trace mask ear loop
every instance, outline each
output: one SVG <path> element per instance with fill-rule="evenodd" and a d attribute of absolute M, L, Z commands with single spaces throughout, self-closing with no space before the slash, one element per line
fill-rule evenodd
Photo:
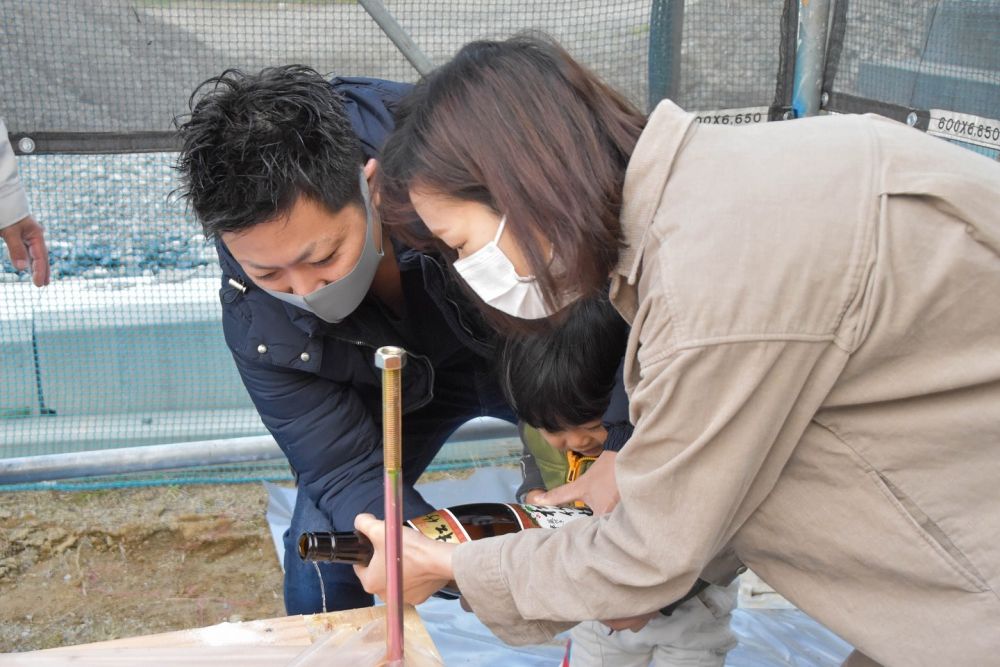
<path fill-rule="evenodd" d="M 505 213 L 501 218 L 501 220 L 497 232 L 493 240 L 493 244 L 497 244 L 505 228 L 507 218 Z M 555 243 L 550 245 L 550 249 L 548 263 L 550 267 L 555 259 L 554 250 Z"/>
<path fill-rule="evenodd" d="M 508 262 L 510 261 L 509 257 L 501 250 L 497 244 L 505 228 L 507 218 L 505 213 L 501 218 L 499 227 L 492 243 L 497 249 L 502 254 L 506 257 Z M 536 280 L 535 276 L 524 277 L 517 275 L 515 271 L 516 278 L 520 282 L 533 282 Z M 554 255 L 554 247 L 549 252 Z"/>
<path fill-rule="evenodd" d="M 501 218 L 499 226 L 497 231 L 493 240 L 493 244 L 497 244 L 505 228 L 506 223 L 507 219 L 505 213 Z"/>

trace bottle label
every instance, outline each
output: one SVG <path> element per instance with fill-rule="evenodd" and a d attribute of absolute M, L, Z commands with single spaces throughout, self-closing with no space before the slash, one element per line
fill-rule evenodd
<path fill-rule="evenodd" d="M 507 516 L 505 523 L 512 528 L 498 530 L 497 534 L 539 527 L 552 529 L 560 527 L 577 518 L 592 515 L 588 508 L 574 508 L 512 504 L 494 504 L 487 507 L 506 510 Z M 473 539 L 452 510 L 445 508 L 407 521 L 408 525 L 432 540 L 453 543 L 464 543 Z M 461 506 L 454 509 L 458 511 L 469 506 Z M 517 528 L 511 526 L 516 522 Z"/>
<path fill-rule="evenodd" d="M 591 509 L 585 508 L 528 505 L 516 506 L 522 508 L 524 512 L 528 514 L 533 522 L 537 527 L 553 529 L 561 527 L 578 518 L 592 515 Z"/>
<path fill-rule="evenodd" d="M 421 532 L 425 536 L 436 541 L 458 543 L 469 541 L 469 535 L 450 511 L 446 509 L 442 509 L 408 521 L 409 526 Z"/>

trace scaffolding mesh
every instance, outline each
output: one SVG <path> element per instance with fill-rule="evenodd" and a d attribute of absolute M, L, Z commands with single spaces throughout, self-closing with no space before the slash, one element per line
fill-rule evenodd
<path fill-rule="evenodd" d="M 679 89 L 671 97 L 683 108 L 693 111 L 712 111 L 751 107 L 769 107 L 775 102 L 776 80 L 779 70 L 783 5 L 779 2 L 748 2 L 736 0 L 726 0 L 722 2 L 706 2 L 684 3 Z"/>
<path fill-rule="evenodd" d="M 169 132 L 172 118 L 186 109 L 186 102 L 195 84 L 231 66 L 255 71 L 268 65 L 299 62 L 323 72 L 415 81 L 417 73 L 360 5 L 350 0 L 288 0 L 281 2 L 246 0 L 2 0 L 3 38 L 0 55 L 5 67 L 0 93 L 10 132 Z M 541 30 L 555 37 L 577 56 L 641 104 L 645 102 L 649 1 L 574 0 L 567 2 L 441 0 L 430 2 L 385 2 L 386 7 L 432 61 L 443 62 L 463 44 L 475 38 L 504 36 L 523 29 Z"/>
<path fill-rule="evenodd" d="M 875 112 L 900 120 L 996 159 L 1000 145 L 1000 0 L 920 0 L 904 3 L 869 0 L 850 0 L 835 7 L 831 34 L 835 46 L 828 55 L 825 87 L 829 92 L 831 110 L 847 112 Z"/>
<path fill-rule="evenodd" d="M 54 283 L 40 291 L 15 273 L 6 255 L 0 252 L 0 341 L 4 359 L 0 372 L 0 458 L 266 434 L 223 341 L 218 300 L 219 272 L 213 248 L 203 240 L 198 223 L 168 194 L 175 186 L 172 120 L 186 111 L 189 96 L 198 83 L 232 66 L 252 72 L 269 65 L 298 62 L 324 73 L 416 81 L 417 72 L 361 6 L 353 1 L 103 0 L 0 0 L 0 62 L 0 113 L 22 154 L 29 138 L 36 153 L 17 158 L 34 215 L 46 226 Z M 535 29 L 551 35 L 636 102 L 645 106 L 650 2 L 589 0 L 543 3 L 524 0 L 486 3 L 451 0 L 433 3 L 387 2 L 386 7 L 431 61 L 442 62 L 469 40 Z M 149 480 L 287 476 L 287 465 L 249 464 L 142 476 Z M 436 466 L 506 462 L 517 449 L 471 443 L 447 450 Z"/>
<path fill-rule="evenodd" d="M 17 162 L 35 215 L 46 227 L 53 267 L 53 285 L 38 291 L 0 253 L 0 458 L 265 434 L 223 342 L 218 301 L 219 272 L 213 249 L 203 241 L 198 223 L 168 194 L 176 187 L 173 119 L 187 110 L 187 99 L 198 83 L 232 66 L 250 71 L 277 64 L 300 62 L 325 73 L 415 81 L 418 73 L 362 7 L 352 0 L 0 0 L 0 112 L 21 154 Z M 392 0 L 384 5 L 432 63 L 443 62 L 468 40 L 534 30 L 550 34 L 643 109 L 668 96 L 707 122 L 734 124 L 781 119 L 790 108 L 798 2 L 681 2 L 677 0 L 435 1 Z M 995 157 L 1000 136 L 1000 0 L 917 0 L 911 4 L 874 0 L 836 0 L 831 16 L 824 85 L 827 111 L 883 113 Z M 250 465 L 191 474 L 274 476 L 273 469 Z M 494 452 L 484 458 L 470 443 L 468 461 L 485 465 L 508 456 Z"/>

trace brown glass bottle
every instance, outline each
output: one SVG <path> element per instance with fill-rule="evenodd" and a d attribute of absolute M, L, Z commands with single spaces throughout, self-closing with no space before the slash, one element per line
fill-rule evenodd
<path fill-rule="evenodd" d="M 480 503 L 455 506 L 439 510 L 405 522 L 411 528 L 417 529 L 429 538 L 444 542 L 459 543 L 540 527 L 555 528 L 581 516 L 588 516 L 592 511 L 588 508 L 570 508 L 498 503 Z M 309 532 L 301 534 L 298 544 L 300 557 L 305 560 L 368 565 L 373 555 L 373 546 L 366 536 L 355 531 L 338 532 Z M 660 610 L 668 617 L 678 607 L 710 585 L 699 578 L 690 591 L 679 600 Z M 447 599 L 459 598 L 460 593 L 453 581 L 434 595 Z"/>
<path fill-rule="evenodd" d="M 368 565 L 373 555 L 373 546 L 366 536 L 356 531 L 343 531 L 341 532 L 307 532 L 300 535 L 298 542 L 298 553 L 302 560 Z"/>
<path fill-rule="evenodd" d="M 570 508 L 498 503 L 475 503 L 441 509 L 407 521 L 406 525 L 437 541 L 459 543 L 516 532 L 531 528 L 556 528 L 578 517 L 591 515 L 590 510 L 585 508 Z M 368 538 L 354 531 L 338 532 L 309 532 L 301 534 L 298 543 L 299 556 L 304 560 L 356 564 L 368 564 L 374 551 Z"/>

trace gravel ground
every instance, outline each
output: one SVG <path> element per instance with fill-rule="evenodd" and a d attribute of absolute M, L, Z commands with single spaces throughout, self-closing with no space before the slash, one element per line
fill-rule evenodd
<path fill-rule="evenodd" d="M 217 263 L 214 247 L 204 239 L 200 227 L 180 202 L 171 199 L 170 192 L 178 186 L 172 165 L 177 155 L 170 153 L 122 155 L 46 155 L 20 159 L 20 171 L 35 216 L 46 226 L 53 279 L 73 277 L 102 278 L 117 276 L 157 275 L 169 269 L 201 274 Z M 8 259 L 5 255 L 1 264 L 9 276 L 14 273 Z"/>

